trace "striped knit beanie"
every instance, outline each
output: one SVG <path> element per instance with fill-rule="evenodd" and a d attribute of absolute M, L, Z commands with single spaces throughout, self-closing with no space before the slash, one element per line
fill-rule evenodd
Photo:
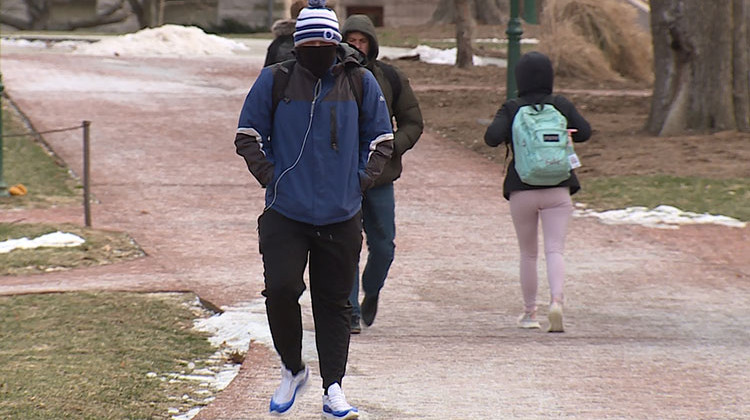
<path fill-rule="evenodd" d="M 343 38 L 339 30 L 339 25 L 337 17 L 334 11 L 325 7 L 326 0 L 308 0 L 308 7 L 301 10 L 296 21 L 296 30 L 294 34 L 294 45 L 297 46 L 303 43 L 311 41 L 321 41 L 339 44 Z"/>

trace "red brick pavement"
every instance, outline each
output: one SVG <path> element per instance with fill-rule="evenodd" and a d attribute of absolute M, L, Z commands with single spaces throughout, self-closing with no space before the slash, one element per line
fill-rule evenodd
<path fill-rule="evenodd" d="M 521 306 L 517 275 L 517 251 L 507 205 L 500 195 L 501 168 L 427 130 L 415 149 L 406 156 L 404 179 L 397 181 L 397 256 L 375 325 L 352 339 L 349 369 L 343 388 L 367 418 L 623 418 L 741 418 L 747 416 L 750 331 L 750 272 L 746 229 L 711 227 L 658 231 L 632 226 L 605 226 L 592 219 L 574 219 L 567 245 L 566 334 L 555 335 L 517 330 L 513 322 Z M 260 298 L 262 269 L 257 251 L 255 220 L 262 207 L 262 194 L 235 153 L 232 141 L 240 106 L 260 67 L 259 58 L 111 58 L 4 51 L 1 62 L 6 91 L 41 131 L 92 121 L 94 226 L 129 232 L 149 256 L 127 263 L 32 276 L 0 278 L 0 294 L 79 290 L 191 290 L 222 308 Z M 197 417 L 203 419 L 264 419 L 268 398 L 276 385 L 278 362 L 272 349 L 253 343 L 238 377 Z M 3 211 L 0 220 L 83 222 L 80 207 L 23 212 Z M 80 174 L 80 135 L 61 132 L 45 137 L 59 156 Z M 302 397 L 294 418 L 319 418 L 321 381 L 314 375 L 312 390 Z M 540 308 L 547 289 L 540 283 Z M 312 330 L 312 320 L 306 315 L 305 329 Z"/>

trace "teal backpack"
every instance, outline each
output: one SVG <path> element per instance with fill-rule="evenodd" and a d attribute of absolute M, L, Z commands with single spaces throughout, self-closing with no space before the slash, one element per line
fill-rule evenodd
<path fill-rule="evenodd" d="M 519 108 L 512 123 L 512 137 L 515 162 L 515 169 L 524 183 L 536 186 L 554 186 L 564 181 L 570 177 L 571 165 L 571 158 L 574 154 L 568 138 L 567 119 L 551 104 L 526 104 Z"/>

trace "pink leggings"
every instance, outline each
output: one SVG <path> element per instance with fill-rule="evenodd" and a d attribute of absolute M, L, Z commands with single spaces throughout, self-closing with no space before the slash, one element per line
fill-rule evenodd
<path fill-rule="evenodd" d="M 567 228 L 573 209 L 568 187 L 518 191 L 510 194 L 510 210 L 520 249 L 520 280 L 526 313 L 536 311 L 536 298 L 538 286 L 537 262 L 538 250 L 538 221 L 541 216 L 544 243 L 546 264 L 551 300 L 562 302 L 565 265 L 563 257 L 564 245 Z"/>

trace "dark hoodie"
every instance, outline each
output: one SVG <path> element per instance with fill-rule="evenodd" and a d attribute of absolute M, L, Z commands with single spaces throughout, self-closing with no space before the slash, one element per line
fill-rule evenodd
<path fill-rule="evenodd" d="M 509 144 L 512 151 L 512 125 L 514 117 L 520 106 L 536 103 L 552 104 L 556 108 L 567 118 L 568 128 L 578 130 L 573 135 L 573 142 L 582 142 L 588 140 L 591 134 L 591 128 L 588 122 L 580 114 L 572 103 L 563 96 L 552 94 L 553 90 L 554 74 L 552 63 L 546 55 L 535 51 L 524 54 L 515 67 L 515 73 L 519 98 L 506 101 L 497 112 L 493 121 L 486 131 L 484 139 L 487 145 L 495 147 L 502 143 Z M 573 170 L 568 179 L 555 186 L 534 186 L 523 183 L 515 169 L 515 162 L 513 158 L 508 166 L 503 188 L 503 195 L 508 200 L 512 191 L 549 188 L 564 186 L 569 188 L 571 194 L 575 194 L 580 188 L 579 182 Z"/>
<path fill-rule="evenodd" d="M 374 25 L 367 15 L 352 15 L 347 18 L 342 27 L 341 32 L 345 41 L 349 32 L 361 32 L 369 38 L 369 50 L 366 58 L 365 67 L 372 72 L 379 84 L 386 100 L 386 103 L 392 118 L 396 121 L 394 133 L 394 151 L 391 158 L 380 177 L 375 181 L 375 186 L 381 185 L 392 182 L 399 178 L 402 171 L 402 155 L 414 146 L 423 131 L 423 119 L 417 98 L 410 86 L 408 78 L 395 67 L 391 66 L 397 74 L 401 87 L 401 91 L 396 102 L 394 102 L 394 90 L 384 73 L 383 66 L 389 65 L 378 61 L 379 47 Z"/>
<path fill-rule="evenodd" d="M 349 32 L 360 32 L 364 34 L 369 38 L 370 44 L 367 56 L 367 63 L 369 66 L 373 66 L 379 54 L 379 46 L 374 25 L 371 20 L 367 15 L 356 14 L 348 17 L 344 23 L 341 31 L 345 41 Z"/>
<path fill-rule="evenodd" d="M 273 64 L 294 58 L 293 52 L 294 46 L 294 40 L 293 35 L 295 31 L 296 19 L 283 19 L 275 22 L 272 27 L 272 32 L 275 38 L 268 47 L 264 65 L 264 67 Z"/>
<path fill-rule="evenodd" d="M 518 96 L 521 97 L 538 94 L 550 95 L 553 92 L 554 74 L 552 63 L 546 55 L 533 51 L 522 56 L 516 66 L 515 71 L 515 75 L 518 91 Z"/>

